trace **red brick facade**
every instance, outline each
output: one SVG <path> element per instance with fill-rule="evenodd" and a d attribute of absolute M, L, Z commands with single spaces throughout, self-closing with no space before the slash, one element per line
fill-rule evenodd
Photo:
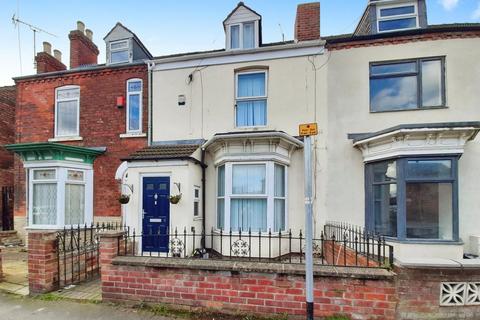
<path fill-rule="evenodd" d="M 16 90 L 15 86 L 10 86 L 6 87 L 0 87 L 0 187 L 13 185 L 13 166 L 14 158 L 13 154 L 2 147 L 4 145 L 14 143 L 15 139 L 15 108 Z"/>
<path fill-rule="evenodd" d="M 28 233 L 28 271 L 29 289 L 31 294 L 50 292 L 56 289 L 56 285 L 58 277 L 58 258 L 56 248 L 57 250 L 57 238 L 55 232 L 38 232 L 32 231 Z"/>
<path fill-rule="evenodd" d="M 315 2 L 313 3 L 307 3 L 298 5 L 295 23 L 295 40 L 300 41 L 320 40 L 320 2 Z"/>
<path fill-rule="evenodd" d="M 125 157 L 134 151 L 147 145 L 147 137 L 122 138 L 118 135 L 126 132 L 126 107 L 117 109 L 116 100 L 117 96 L 126 96 L 126 81 L 133 78 L 139 78 L 143 80 L 143 132 L 147 132 L 147 65 L 137 65 L 135 66 L 117 67 L 111 68 L 107 67 L 96 70 L 72 72 L 68 72 L 62 75 L 52 76 L 46 75 L 27 79 L 17 80 L 17 95 L 18 107 L 16 111 L 16 143 L 45 142 L 54 137 L 55 99 L 55 88 L 66 85 L 80 85 L 80 135 L 83 141 L 67 141 L 58 143 L 87 147 L 106 147 L 106 152 L 94 161 L 94 216 L 120 216 L 121 207 L 118 201 L 119 186 L 115 179 L 115 172 L 121 163 L 120 159 Z M 21 160 L 17 157 L 15 161 L 15 185 L 16 189 L 15 206 L 15 217 L 26 217 L 25 188 L 25 173 Z"/>
<path fill-rule="evenodd" d="M 74 30 L 69 33 L 70 45 L 70 69 L 76 68 L 80 66 L 87 65 L 96 65 L 99 52 L 97 47 L 82 31 L 78 30 Z"/>
<path fill-rule="evenodd" d="M 38 74 L 43 73 L 58 71 L 66 70 L 67 69 L 65 65 L 50 54 L 46 52 L 38 52 L 35 58 L 37 71 Z"/>

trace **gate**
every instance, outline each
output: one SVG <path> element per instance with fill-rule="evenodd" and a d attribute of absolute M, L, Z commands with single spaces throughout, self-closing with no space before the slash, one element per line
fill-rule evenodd
<path fill-rule="evenodd" d="M 13 206 L 14 188 L 11 186 L 4 186 L 1 189 L 0 210 L 1 209 L 0 213 L 1 221 L 0 230 L 6 231 L 13 230 L 14 226 L 13 219 Z"/>
<path fill-rule="evenodd" d="M 58 287 L 64 287 L 72 284 L 76 284 L 83 281 L 93 279 L 99 276 L 99 252 L 98 229 L 94 226 L 89 227 L 75 228 L 65 229 L 57 233 Z"/>

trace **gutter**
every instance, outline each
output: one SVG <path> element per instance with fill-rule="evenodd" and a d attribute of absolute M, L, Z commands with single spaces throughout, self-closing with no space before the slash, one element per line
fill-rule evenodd
<path fill-rule="evenodd" d="M 152 145 L 152 125 L 153 103 L 153 70 L 155 66 L 155 62 L 151 60 L 146 60 L 145 63 L 147 64 L 148 72 L 148 96 L 149 94 L 148 103 L 148 112 L 147 118 L 148 116 L 147 141 L 147 145 L 150 146 Z"/>

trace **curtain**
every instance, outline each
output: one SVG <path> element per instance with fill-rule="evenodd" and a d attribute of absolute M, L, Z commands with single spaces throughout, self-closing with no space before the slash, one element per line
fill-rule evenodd
<path fill-rule="evenodd" d="M 217 228 L 220 229 L 224 229 L 225 213 L 225 205 L 224 200 L 223 198 L 219 198 L 218 200 L 217 198 Z"/>
<path fill-rule="evenodd" d="M 74 100 L 72 101 L 62 101 L 57 103 L 57 135 L 62 136 L 73 136 L 78 135 L 77 129 L 77 125 L 78 117 L 77 118 L 78 100 Z"/>
<path fill-rule="evenodd" d="M 57 207 L 57 183 L 34 183 L 33 186 L 32 221 L 34 225 L 56 225 Z"/>
<path fill-rule="evenodd" d="M 244 23 L 243 26 L 243 48 L 246 49 L 254 48 L 254 23 Z"/>
<path fill-rule="evenodd" d="M 84 224 L 85 206 L 85 186 L 81 184 L 65 184 L 65 225 L 73 225 Z"/>
<path fill-rule="evenodd" d="M 230 31 L 231 35 L 230 33 L 231 42 L 230 47 L 233 49 L 239 48 L 239 26 L 237 25 L 233 26 L 231 26 Z"/>
<path fill-rule="evenodd" d="M 266 168 L 262 163 L 258 165 L 233 165 L 233 169 L 232 194 L 266 194 L 265 186 Z"/>
<path fill-rule="evenodd" d="M 251 231 L 267 231 L 267 199 L 231 199 L 231 228 L 236 231 L 241 229 L 243 231 L 248 231 L 251 227 Z"/>
<path fill-rule="evenodd" d="M 236 109 L 237 113 L 236 118 L 237 122 L 237 126 L 257 126 L 266 125 L 266 116 L 267 118 L 266 109 L 266 100 L 256 100 L 254 101 L 241 101 L 237 102 L 237 107 Z"/>
<path fill-rule="evenodd" d="M 275 164 L 274 169 L 274 196 L 276 197 L 274 201 L 274 230 L 277 231 L 281 230 L 285 230 L 285 171 L 285 167 L 281 165 Z"/>
<path fill-rule="evenodd" d="M 239 74 L 238 77 L 238 87 L 237 96 L 240 98 L 257 97 L 261 97 L 265 96 L 265 72 L 261 72 L 257 73 Z"/>
<path fill-rule="evenodd" d="M 274 202 L 274 231 L 286 230 L 285 229 L 285 200 L 283 199 L 275 199 Z"/>
<path fill-rule="evenodd" d="M 128 127 L 129 131 L 139 131 L 140 129 L 140 95 L 138 94 L 133 94 L 129 95 L 129 106 L 128 104 L 129 111 L 128 109 L 129 115 L 129 122 Z"/>

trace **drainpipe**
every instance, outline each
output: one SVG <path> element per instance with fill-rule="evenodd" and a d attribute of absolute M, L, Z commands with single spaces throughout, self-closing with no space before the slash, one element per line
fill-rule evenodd
<path fill-rule="evenodd" d="M 147 63 L 148 71 L 148 88 L 149 86 L 148 95 L 149 95 L 148 102 L 148 115 L 147 142 L 148 146 L 152 146 L 152 124 L 153 102 L 153 69 L 155 66 L 155 62 L 151 60 L 145 60 L 146 65 Z"/>
<path fill-rule="evenodd" d="M 206 208 L 206 202 L 205 204 L 206 196 L 205 188 L 206 186 L 206 172 L 205 155 L 206 151 L 203 147 L 201 150 L 201 160 L 202 176 L 201 180 L 202 188 L 202 227 L 203 233 L 202 231 L 203 236 L 202 241 L 202 251 L 205 252 L 206 244 L 206 216 L 205 212 Z"/>

